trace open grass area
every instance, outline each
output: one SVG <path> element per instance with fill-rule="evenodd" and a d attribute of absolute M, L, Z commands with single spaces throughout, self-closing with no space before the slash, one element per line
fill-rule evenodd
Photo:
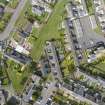
<path fill-rule="evenodd" d="M 14 9 L 16 8 L 19 2 L 19 0 L 10 0 L 9 4 L 7 5 L 10 7 Z"/>
<path fill-rule="evenodd" d="M 61 23 L 63 15 L 64 15 L 65 3 L 66 5 L 69 0 L 59 0 L 59 2 L 55 5 L 54 10 L 49 20 L 48 21 L 40 31 L 38 37 L 38 39 L 34 41 L 33 46 L 34 46 L 32 51 L 31 52 L 31 56 L 36 60 L 38 60 L 43 52 L 43 49 L 45 41 L 53 38 L 59 38 L 60 37 L 59 28 L 59 24 Z"/>
<path fill-rule="evenodd" d="M 30 74 L 29 70 L 28 69 L 22 70 L 24 71 L 21 70 L 22 66 L 10 60 L 7 61 L 8 67 L 8 72 L 9 76 L 12 81 L 13 86 L 16 91 L 16 92 L 20 93 L 22 90 L 24 86 L 24 85 L 28 78 Z"/>
<path fill-rule="evenodd" d="M 9 3 L 5 0 L 0 0 L 0 4 L 5 5 L 7 5 Z"/>

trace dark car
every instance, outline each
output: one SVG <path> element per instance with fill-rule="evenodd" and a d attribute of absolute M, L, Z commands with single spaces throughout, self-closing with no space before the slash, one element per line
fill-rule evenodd
<path fill-rule="evenodd" d="M 104 42 L 102 41 L 96 43 L 97 47 L 104 46 L 105 46 Z"/>

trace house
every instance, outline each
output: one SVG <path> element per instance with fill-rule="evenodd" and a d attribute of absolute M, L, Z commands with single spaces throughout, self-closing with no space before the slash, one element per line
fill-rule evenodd
<path fill-rule="evenodd" d="M 45 13 L 45 8 L 37 5 L 33 5 L 35 6 L 32 6 L 32 12 L 39 16 L 40 16 Z"/>
<path fill-rule="evenodd" d="M 4 7 L 0 5 L 0 19 L 3 15 L 4 11 Z"/>

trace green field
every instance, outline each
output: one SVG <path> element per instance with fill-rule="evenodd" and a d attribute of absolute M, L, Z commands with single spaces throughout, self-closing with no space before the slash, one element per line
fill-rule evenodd
<path fill-rule="evenodd" d="M 94 13 L 93 5 L 92 2 L 94 1 L 90 0 L 85 0 L 86 4 L 87 10 L 90 15 Z"/>
<path fill-rule="evenodd" d="M 7 60 L 8 68 L 7 69 L 9 76 L 12 81 L 13 86 L 16 92 L 19 93 L 23 90 L 24 84 L 25 84 L 27 80 L 30 75 L 30 73 L 28 69 L 22 70 L 24 71 L 21 70 L 22 66 L 10 60 Z"/>
<path fill-rule="evenodd" d="M 14 9 L 16 8 L 19 2 L 19 0 L 10 0 L 9 4 L 7 5 L 10 7 Z"/>
<path fill-rule="evenodd" d="M 81 65 L 82 68 L 83 66 L 82 70 L 94 76 L 98 76 L 103 78 L 104 80 L 105 78 L 104 74 L 105 76 L 105 60 L 101 62 L 96 63 L 98 62 L 94 63 Z"/>
<path fill-rule="evenodd" d="M 0 4 L 7 5 L 8 2 L 5 0 L 0 0 Z"/>
<path fill-rule="evenodd" d="M 40 57 L 43 51 L 43 49 L 45 41 L 53 38 L 59 38 L 60 36 L 59 29 L 58 31 L 59 25 L 60 24 L 62 20 L 62 17 L 64 14 L 65 9 L 64 11 L 65 7 L 65 6 L 69 0 L 59 0 L 59 1 L 56 5 L 52 14 L 49 20 L 48 21 L 41 30 L 38 35 L 34 35 L 39 37 L 38 38 L 38 39 L 34 41 L 33 46 L 33 48 L 31 52 L 31 56 L 36 60 L 38 60 Z"/>

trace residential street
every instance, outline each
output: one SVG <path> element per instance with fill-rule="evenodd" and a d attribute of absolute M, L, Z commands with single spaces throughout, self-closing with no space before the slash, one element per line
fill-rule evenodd
<path fill-rule="evenodd" d="M 26 4 L 28 0 L 20 0 L 20 1 L 15 11 L 8 24 L 3 33 L 0 34 L 0 39 L 1 41 L 7 39 L 9 36 L 14 27 L 15 24 L 20 15 L 22 10 Z"/>

